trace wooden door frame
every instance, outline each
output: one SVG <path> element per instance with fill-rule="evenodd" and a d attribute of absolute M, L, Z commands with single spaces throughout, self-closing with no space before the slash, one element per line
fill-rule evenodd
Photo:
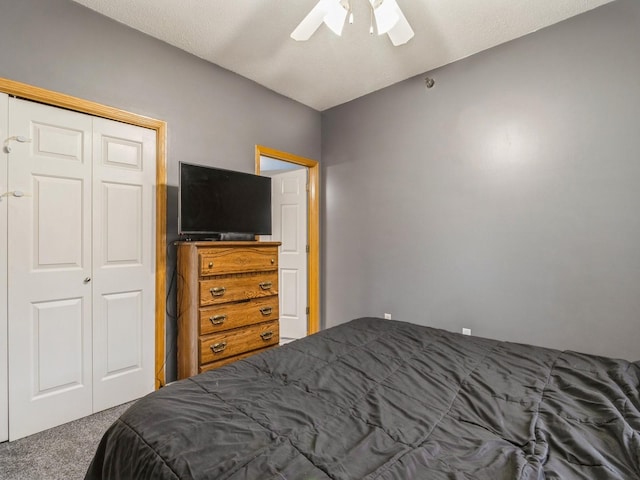
<path fill-rule="evenodd" d="M 320 269 L 320 262 L 319 201 L 320 167 L 317 161 L 256 144 L 255 151 L 255 174 L 260 174 L 260 158 L 263 156 L 299 165 L 306 167 L 309 173 L 307 194 L 308 198 L 308 210 L 307 241 L 309 246 L 308 259 L 308 277 L 307 282 L 309 315 L 308 313 L 307 329 L 308 335 L 318 332 L 320 328 Z"/>
<path fill-rule="evenodd" d="M 150 129 L 156 131 L 156 184 L 155 207 L 156 211 L 155 284 L 155 384 L 156 389 L 165 385 L 165 328 L 166 264 L 166 151 L 167 126 L 166 122 L 132 113 L 123 110 L 11 80 L 0 77 L 0 91 L 9 95 L 41 103 Z"/>

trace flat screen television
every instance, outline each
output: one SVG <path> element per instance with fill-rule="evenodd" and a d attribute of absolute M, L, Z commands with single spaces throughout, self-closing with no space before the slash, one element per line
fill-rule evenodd
<path fill-rule="evenodd" d="M 197 239 L 209 238 L 216 239 L 233 239 L 246 237 L 246 239 L 253 235 L 270 235 L 272 227 L 271 202 L 271 178 L 222 169 L 179 162 L 179 234 Z"/>

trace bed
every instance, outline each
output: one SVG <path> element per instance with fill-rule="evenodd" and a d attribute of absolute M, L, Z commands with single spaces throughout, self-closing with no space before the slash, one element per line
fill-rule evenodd
<path fill-rule="evenodd" d="M 167 386 L 136 402 L 105 432 L 85 479 L 280 479 L 298 480 L 519 479 L 640 479 L 640 362 L 630 362 L 468 336 L 397 321 L 361 318 L 232 364 Z"/>

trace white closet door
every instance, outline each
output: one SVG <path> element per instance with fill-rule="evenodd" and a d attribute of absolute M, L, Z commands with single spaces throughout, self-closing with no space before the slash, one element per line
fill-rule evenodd
<path fill-rule="evenodd" d="M 284 341 L 301 338 L 307 335 L 308 324 L 306 311 L 307 303 L 307 272 L 308 256 L 306 251 L 307 241 L 307 168 L 302 168 L 290 171 L 272 175 L 272 203 L 273 219 L 272 240 L 281 242 L 279 253 L 279 306 L 280 338 Z"/>
<path fill-rule="evenodd" d="M 154 131 L 103 119 L 95 118 L 94 123 L 93 150 L 94 164 L 93 196 L 94 206 L 93 229 L 93 310 L 94 332 L 93 350 L 94 368 L 94 411 L 99 411 L 140 397 L 154 390 L 155 291 L 155 210 L 156 140 Z"/>
<path fill-rule="evenodd" d="M 7 227 L 7 198 L 2 196 L 8 191 L 7 178 L 7 156 L 3 148 L 0 152 L 0 442 L 8 440 L 8 388 L 7 337 Z M 8 98 L 6 94 L 0 93 L 0 140 L 4 141 L 8 136 L 7 130 L 8 108 Z"/>
<path fill-rule="evenodd" d="M 91 140 L 92 120 L 90 116 L 12 98 L 9 102 L 9 134 L 29 138 L 31 143 L 12 142 L 8 159 L 9 189 L 17 194 L 8 198 L 8 248 L 9 284 L 8 288 L 9 358 L 9 431 L 12 440 L 92 413 L 91 304 Z"/>

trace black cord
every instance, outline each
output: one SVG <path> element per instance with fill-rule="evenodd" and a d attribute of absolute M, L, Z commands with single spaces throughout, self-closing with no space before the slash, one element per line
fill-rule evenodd
<path fill-rule="evenodd" d="M 165 316 L 166 314 L 165 323 L 167 318 L 177 322 L 178 312 L 172 313 L 169 308 L 169 300 L 176 281 L 177 273 L 177 265 L 173 262 L 172 262 L 175 266 L 172 273 L 165 300 Z M 156 378 L 159 382 L 160 388 L 165 387 L 166 378 L 161 378 L 160 377 L 161 372 L 164 372 L 166 377 L 166 373 L 165 369 L 167 364 L 168 358 L 173 354 L 174 346 L 174 342 L 172 342 L 169 349 L 165 351 L 164 361 L 160 368 L 156 371 Z M 166 257 L 168 261 L 171 257 L 171 252 L 170 248 L 176 244 L 172 242 L 168 242 L 167 246 Z M 166 344 L 166 337 L 165 342 Z"/>

